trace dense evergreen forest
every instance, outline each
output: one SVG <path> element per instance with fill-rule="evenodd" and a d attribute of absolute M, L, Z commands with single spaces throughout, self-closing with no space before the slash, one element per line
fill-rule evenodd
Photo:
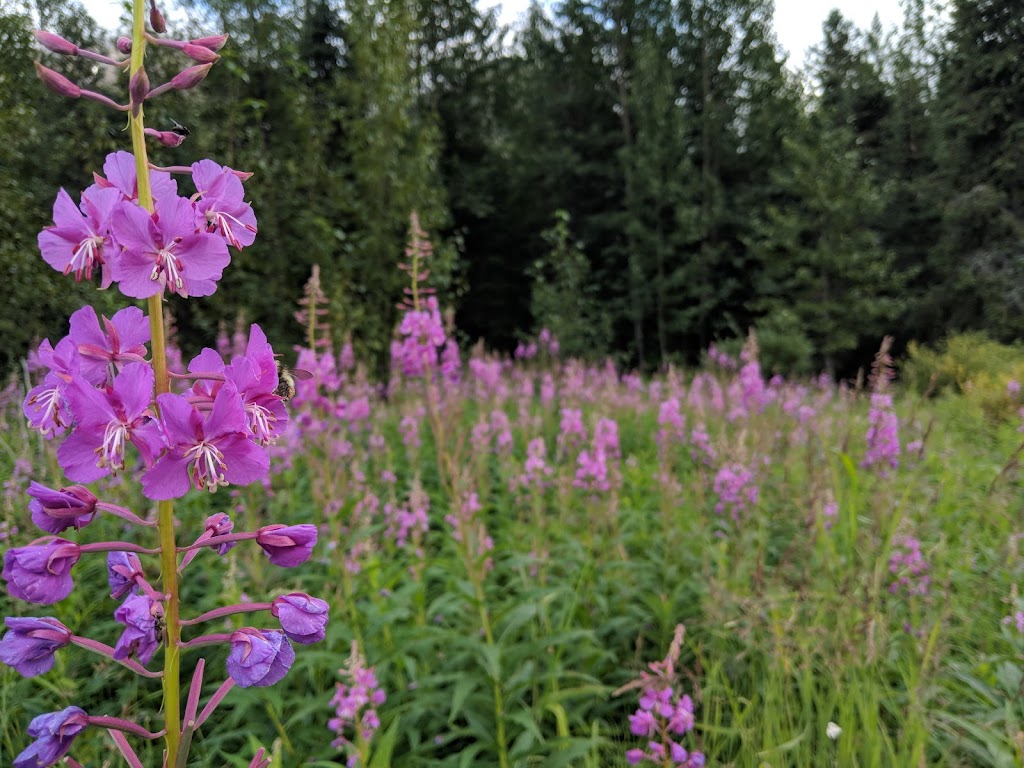
<path fill-rule="evenodd" d="M 469 0 L 191 0 L 186 5 L 196 37 L 216 28 L 232 35 L 204 88 L 163 99 L 146 113 L 149 126 L 187 125 L 191 135 L 179 149 L 153 148 L 155 163 L 180 166 L 209 155 L 263 179 L 249 189 L 259 221 L 260 238 L 235 261 L 215 301 L 171 304 L 185 350 L 211 343 L 219 324 L 259 320 L 279 345 L 301 337 L 293 314 L 312 265 L 319 264 L 336 334 L 384 360 L 405 276 L 398 270 L 414 209 L 435 245 L 431 277 L 463 340 L 506 350 L 544 325 L 554 330 L 567 354 L 610 355 L 622 365 L 650 370 L 666 362 L 692 362 L 709 343 L 743 336 L 756 326 L 766 366 L 789 372 L 849 372 L 868 360 L 883 333 L 930 343 L 960 330 L 981 330 L 1005 342 L 1022 336 L 1024 318 L 1024 0 L 907 0 L 902 28 L 861 30 L 833 11 L 805 68 L 797 76 L 774 39 L 771 0 L 565 0 L 531 10 L 517 29 L 508 30 Z M 66 101 L 41 89 L 31 63 L 40 59 L 83 85 L 101 91 L 110 85 L 89 61 L 55 57 L 39 49 L 30 31 L 40 25 L 98 50 L 114 44 L 75 2 L 0 2 L 0 368 L 13 369 L 34 338 L 62 335 L 67 316 L 92 290 L 70 297 L 67 281 L 41 263 L 35 236 L 49 221 L 55 190 L 63 184 L 75 199 L 105 154 L 128 143 L 122 119 L 95 103 Z M 149 63 L 151 81 L 161 82 L 160 55 Z"/>

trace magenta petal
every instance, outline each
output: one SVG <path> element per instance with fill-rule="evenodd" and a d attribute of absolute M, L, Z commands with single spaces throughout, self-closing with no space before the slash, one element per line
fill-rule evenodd
<path fill-rule="evenodd" d="M 142 477 L 143 494 L 150 500 L 168 500 L 182 497 L 188 492 L 191 486 L 188 470 L 189 460 L 182 455 L 168 451 L 156 461 L 152 468 L 145 472 Z"/>
<path fill-rule="evenodd" d="M 201 416 L 195 408 L 182 396 L 171 393 L 165 393 L 156 397 L 160 412 L 160 420 L 169 445 L 187 444 L 191 445 L 202 437 L 203 433 Z"/>
<path fill-rule="evenodd" d="M 241 486 L 262 480 L 267 474 L 269 470 L 269 458 L 266 450 L 257 445 L 246 437 L 241 435 L 230 435 L 217 442 L 224 454 L 226 463 L 225 478 L 231 484 Z"/>
<path fill-rule="evenodd" d="M 208 418 L 204 427 L 204 433 L 207 439 L 213 439 L 219 436 L 245 432 L 247 428 L 247 421 L 243 403 L 237 389 L 228 381 L 220 389 L 214 401 L 213 409 Z"/>
<path fill-rule="evenodd" d="M 107 338 L 100 328 L 99 320 L 95 310 L 92 306 L 86 305 L 73 313 L 69 319 L 70 336 L 76 345 L 93 345 L 103 348 L 109 347 L 109 343 Z"/>
<path fill-rule="evenodd" d="M 114 239 L 119 245 L 129 251 L 143 252 L 147 254 L 154 254 L 147 260 L 155 262 L 155 254 L 157 250 L 155 226 L 150 213 L 143 208 L 131 202 L 123 201 L 113 209 L 111 216 L 111 232 Z M 118 275 L 115 269 L 115 279 L 121 279 Z"/>
<path fill-rule="evenodd" d="M 191 373 L 219 373 L 223 372 L 225 365 L 221 356 L 214 350 L 210 348 L 204 348 L 200 353 L 189 362 L 187 370 Z"/>
<path fill-rule="evenodd" d="M 114 393 L 119 397 L 125 412 L 125 417 L 128 422 L 132 422 L 139 418 L 150 406 L 152 401 L 154 381 L 154 371 L 148 363 L 132 363 L 125 366 L 115 379 L 113 386 Z"/>
<path fill-rule="evenodd" d="M 152 274 L 155 263 L 154 259 L 142 251 L 123 251 L 112 265 L 111 271 L 112 279 L 118 282 L 119 290 L 126 296 L 139 299 L 145 299 L 160 293 L 163 288 L 163 282 L 159 279 L 153 279 Z"/>
<path fill-rule="evenodd" d="M 105 188 L 95 184 L 83 190 L 81 208 L 96 228 L 97 234 L 102 234 L 109 224 L 109 217 L 115 205 L 122 199 L 119 191 L 115 188 Z"/>
<path fill-rule="evenodd" d="M 113 315 L 111 321 L 116 328 L 120 337 L 120 346 L 123 352 L 138 347 L 143 347 L 139 354 L 144 354 L 144 345 L 151 340 L 151 331 L 148 317 L 137 307 L 125 307 Z"/>
<path fill-rule="evenodd" d="M 94 429 L 78 427 L 63 442 L 57 452 L 58 462 L 67 477 L 75 482 L 84 483 L 89 483 L 109 475 L 111 470 L 109 466 L 102 467 L 98 466 L 99 456 L 96 451 L 102 442 L 103 432 Z"/>

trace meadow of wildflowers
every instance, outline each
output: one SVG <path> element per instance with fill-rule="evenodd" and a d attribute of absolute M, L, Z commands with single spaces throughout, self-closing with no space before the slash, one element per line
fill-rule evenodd
<path fill-rule="evenodd" d="M 765 376 L 752 337 L 738 359 L 713 347 L 702 370 L 668 370 L 650 377 L 561 357 L 557 339 L 543 329 L 508 358 L 462 349 L 429 283 L 430 242 L 413 215 L 402 267 L 409 278 L 386 381 L 373 380 L 348 343 L 334 345 L 316 272 L 299 302 L 308 340 L 293 356 L 308 375 L 282 391 L 272 345 L 255 325 L 191 356 L 162 319 L 161 295 L 208 296 L 234 253 L 257 236 L 257 216 L 244 200 L 243 175 L 204 159 L 187 168 L 146 170 L 141 103 L 163 92 L 140 75 L 143 15 L 136 5 L 136 39 L 120 43 L 129 71 L 134 154 L 112 154 L 80 201 L 55 191 L 54 226 L 40 234 L 41 263 L 147 301 L 104 318 L 90 308 L 68 307 L 69 335 L 33 351 L 25 379 L 0 391 L 0 547 L 4 551 L 0 683 L 0 765 L 232 766 L 823 766 L 1010 766 L 1024 764 L 1024 520 L 1018 424 L 996 424 L 955 396 L 925 402 L 894 387 L 886 342 L 865 386 Z M 195 60 L 169 87 L 196 86 L 224 40 L 152 40 Z M 43 80 L 66 96 L 89 96 L 48 70 Z M 83 55 L 69 43 L 40 34 L 48 49 Z M 197 189 L 179 197 L 176 174 Z"/>

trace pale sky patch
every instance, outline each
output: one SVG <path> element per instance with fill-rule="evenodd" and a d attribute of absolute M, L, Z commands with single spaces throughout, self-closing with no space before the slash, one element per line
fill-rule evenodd
<path fill-rule="evenodd" d="M 860 29 L 868 29 L 876 12 L 885 30 L 901 23 L 903 16 L 898 0 L 775 0 L 775 30 L 780 46 L 790 54 L 789 63 L 792 68 L 802 68 L 808 49 L 822 41 L 822 24 L 832 9 L 837 8 Z M 105 28 L 116 29 L 122 16 L 128 12 L 126 3 L 121 0 L 84 0 L 84 4 L 91 15 Z M 484 8 L 501 5 L 500 19 L 503 24 L 514 25 L 524 20 L 530 0 L 479 0 Z M 168 9 L 162 6 L 166 14 Z"/>

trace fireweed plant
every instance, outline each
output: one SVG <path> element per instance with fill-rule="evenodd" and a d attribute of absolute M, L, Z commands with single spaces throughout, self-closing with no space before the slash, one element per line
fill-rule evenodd
<path fill-rule="evenodd" d="M 270 686 L 283 678 L 296 658 L 292 643 L 311 644 L 324 638 L 328 614 L 326 602 L 301 592 L 282 595 L 271 601 L 228 605 L 185 619 L 179 600 L 179 578 L 203 549 L 223 555 L 238 543 L 255 541 L 274 565 L 290 568 L 307 561 L 318 538 L 316 525 L 268 525 L 238 533 L 229 515 L 218 512 L 204 521 L 175 519 L 173 502 L 193 490 L 209 491 L 263 481 L 269 470 L 268 448 L 289 421 L 278 387 L 275 355 L 260 327 L 252 325 L 244 349 L 228 363 L 214 350 L 204 350 L 182 375 L 169 374 L 162 305 L 166 292 L 185 298 L 213 295 L 233 250 L 253 243 L 258 226 L 241 184 L 250 176 L 204 158 L 189 167 L 156 168 L 148 161 L 145 136 L 176 147 L 184 136 L 144 128 L 143 104 L 168 90 L 193 88 L 206 76 L 227 36 L 178 41 L 157 37 L 166 27 L 154 4 L 147 33 L 142 0 L 134 1 L 132 37 L 117 44 L 127 58 L 117 60 L 87 51 L 49 32 L 35 33 L 43 47 L 60 54 L 86 57 L 129 73 L 127 105 L 82 89 L 58 73 L 36 64 L 43 82 L 64 97 L 93 99 L 128 115 L 133 151 L 112 153 L 78 204 L 62 189 L 54 205 L 54 223 L 38 235 L 43 260 L 76 280 L 99 278 L 102 289 L 115 284 L 127 298 L 147 300 L 148 314 L 129 306 L 107 319 L 86 305 L 71 316 L 69 335 L 54 345 L 44 342 L 37 356 L 47 371 L 43 382 L 28 393 L 23 409 L 32 427 L 51 440 L 62 440 L 56 458 L 71 484 L 56 490 L 30 480 L 27 489 L 32 520 L 47 535 L 5 552 L 2 575 L 11 596 L 43 607 L 65 599 L 73 589 L 72 571 L 79 558 L 105 554 L 115 620 L 125 627 L 114 647 L 80 635 L 53 617 L 11 617 L 0 645 L 0 660 L 28 678 L 50 670 L 57 652 L 70 644 L 112 659 L 138 675 L 162 680 L 164 728 L 154 733 L 131 721 L 71 707 L 34 718 L 27 731 L 35 740 L 14 759 L 14 768 L 42 768 L 63 759 L 86 727 L 106 728 L 123 758 L 135 768 L 143 765 L 126 736 L 165 740 L 164 767 L 186 766 L 193 736 L 234 686 Z M 205 703 L 200 701 L 206 660 L 198 660 L 182 713 L 180 667 L 182 652 L 217 644 L 229 645 L 226 680 Z M 139 479 L 143 496 L 157 503 L 156 520 L 145 519 L 129 509 L 102 501 L 85 485 L 118 474 Z M 154 534 L 154 547 L 119 541 L 88 541 L 84 529 L 102 512 Z M 148 44 L 173 49 L 196 62 L 162 85 L 152 87 L 145 73 L 144 56 Z M 269 614 L 269 623 L 183 639 L 183 630 L 239 613 Z M 181 196 L 174 174 L 190 175 L 196 194 Z M 163 646 L 163 671 L 147 668 Z M 260 750 L 250 765 L 261 768 L 270 762 Z M 159 558 L 160 580 L 151 580 L 152 558 Z M 181 546 L 176 537 L 192 534 L 193 542 Z"/>

